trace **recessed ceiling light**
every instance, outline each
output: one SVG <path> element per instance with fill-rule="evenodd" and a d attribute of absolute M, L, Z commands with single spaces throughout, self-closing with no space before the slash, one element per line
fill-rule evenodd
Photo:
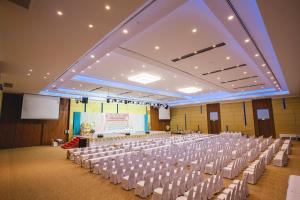
<path fill-rule="evenodd" d="M 84 70 L 82 70 L 81 73 L 84 73 Z"/>
<path fill-rule="evenodd" d="M 143 63 L 142 68 L 145 68 L 147 66 L 144 64 Z"/>
<path fill-rule="evenodd" d="M 266 66 L 266 65 L 265 63 L 260 66 L 264 67 Z"/>
<path fill-rule="evenodd" d="M 112 9 L 111 8 L 110 5 L 105 5 L 105 9 L 108 10 Z"/>
<path fill-rule="evenodd" d="M 243 74 L 247 74 L 246 70 L 245 72 L 244 70 Z"/>
<path fill-rule="evenodd" d="M 63 14 L 63 12 L 61 11 L 57 11 L 57 15 L 62 16 Z"/>
<path fill-rule="evenodd" d="M 256 57 L 257 57 L 260 55 L 258 54 L 253 55 Z"/>
<path fill-rule="evenodd" d="M 114 80 L 117 78 L 113 77 L 111 78 Z"/>
<path fill-rule="evenodd" d="M 157 50 L 159 50 L 161 48 L 158 46 L 153 47 Z"/>
<path fill-rule="evenodd" d="M 272 72 L 268 71 L 267 74 L 270 74 Z"/>
<path fill-rule="evenodd" d="M 95 62 L 99 63 L 101 61 L 98 60 Z"/>
<path fill-rule="evenodd" d="M 135 82 L 141 83 L 143 84 L 147 84 L 158 81 L 159 80 L 161 80 L 161 77 L 153 75 L 146 73 L 142 73 L 132 76 L 128 77 L 128 80 Z"/>
<path fill-rule="evenodd" d="M 212 45 L 213 48 L 217 47 L 215 46 L 217 45 Z"/>
<path fill-rule="evenodd" d="M 48 72 L 45 74 L 49 76 L 51 74 Z"/>
<path fill-rule="evenodd" d="M 201 88 L 193 87 L 188 87 L 186 88 L 182 88 L 178 89 L 178 91 L 184 93 L 188 94 L 195 93 L 202 91 L 202 89 Z"/>
<path fill-rule="evenodd" d="M 42 77 L 45 79 L 48 77 L 44 76 Z"/>
<path fill-rule="evenodd" d="M 226 60 L 229 60 L 231 58 L 228 56 L 227 55 Z"/>
<path fill-rule="evenodd" d="M 132 69 L 131 72 L 132 73 L 135 71 Z"/>
<path fill-rule="evenodd" d="M 216 78 L 219 80 L 222 78 L 218 77 Z"/>
<path fill-rule="evenodd" d="M 92 58 L 96 58 L 95 57 L 93 54 L 89 56 Z"/>
<path fill-rule="evenodd" d="M 110 53 L 106 53 L 106 56 L 110 56 Z"/>
<path fill-rule="evenodd" d="M 275 78 L 273 77 L 269 78 L 272 80 Z"/>
<path fill-rule="evenodd" d="M 175 78 L 177 78 L 177 75 L 172 76 Z"/>
<path fill-rule="evenodd" d="M 198 66 L 194 66 L 194 69 L 198 69 Z"/>
<path fill-rule="evenodd" d="M 89 24 L 88 26 L 89 28 L 93 28 L 94 27 L 93 24 Z"/>
<path fill-rule="evenodd" d="M 194 50 L 194 54 L 197 54 L 199 52 L 195 51 Z"/>
<path fill-rule="evenodd" d="M 86 67 L 89 69 L 92 69 L 92 67 L 90 66 Z"/>
<path fill-rule="evenodd" d="M 277 82 L 275 81 L 272 83 L 277 84 Z"/>
<path fill-rule="evenodd" d="M 121 74 L 122 78 L 124 75 L 122 72 Z"/>
<path fill-rule="evenodd" d="M 233 87 L 234 87 L 234 84 L 230 85 Z"/>
<path fill-rule="evenodd" d="M 249 43 L 250 41 L 250 39 L 248 38 L 244 40 L 245 43 Z"/>
<path fill-rule="evenodd" d="M 60 79 L 61 82 L 65 81 L 63 80 L 65 79 Z"/>
<path fill-rule="evenodd" d="M 29 68 L 29 72 L 32 72 L 34 70 L 30 69 Z"/>
<path fill-rule="evenodd" d="M 228 20 L 233 20 L 235 18 L 233 17 L 235 16 L 231 15 L 229 17 L 228 15 Z"/>
<path fill-rule="evenodd" d="M 31 73 L 27 73 L 27 76 L 31 76 Z"/>
<path fill-rule="evenodd" d="M 197 29 L 195 28 L 191 30 L 193 31 L 191 32 L 196 33 L 197 31 Z"/>
<path fill-rule="evenodd" d="M 257 83 L 256 79 L 254 82 L 255 83 Z"/>
<path fill-rule="evenodd" d="M 170 89 L 166 88 L 166 92 L 167 91 Z"/>
<path fill-rule="evenodd" d="M 121 31 L 125 34 L 128 34 L 128 30 L 127 29 L 123 29 L 123 31 Z"/>
<path fill-rule="evenodd" d="M 76 70 L 72 69 L 71 71 L 74 73 L 76 73 Z"/>

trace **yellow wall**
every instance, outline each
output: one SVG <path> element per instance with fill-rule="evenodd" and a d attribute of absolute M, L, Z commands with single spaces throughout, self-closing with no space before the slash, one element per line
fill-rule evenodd
<path fill-rule="evenodd" d="M 226 126 L 228 126 L 228 130 L 231 131 L 240 131 L 246 134 L 251 135 L 255 135 L 254 122 L 253 117 L 253 113 L 252 102 L 250 101 L 245 101 L 245 106 L 247 125 L 245 125 L 244 116 L 243 106 L 243 102 L 225 103 L 221 103 L 220 105 L 221 121 L 221 129 L 222 131 L 226 131 Z"/>
<path fill-rule="evenodd" d="M 199 130 L 203 132 L 207 132 L 207 119 L 206 106 L 202 104 L 202 114 L 201 111 L 200 105 L 196 105 L 198 106 L 183 107 L 177 108 L 171 108 L 171 131 L 175 132 L 176 130 L 177 132 L 177 127 L 178 125 L 178 130 L 185 130 L 184 119 L 185 121 L 185 114 L 186 116 L 187 126 L 187 130 L 198 130 L 198 124 L 199 126 Z"/>
<path fill-rule="evenodd" d="M 220 104 L 221 120 L 221 127 L 222 131 L 226 131 L 226 125 L 229 131 L 240 131 L 246 134 L 251 135 L 255 135 L 255 132 L 253 114 L 252 101 L 245 101 L 246 111 L 247 125 L 244 124 L 243 102 L 223 103 Z M 276 99 L 272 99 L 273 113 L 274 117 L 275 129 L 277 137 L 282 133 L 300 134 L 300 97 L 290 97 L 286 99 L 286 109 L 283 109 L 282 102 L 282 98 Z M 171 108 L 171 131 L 177 131 L 177 124 L 179 130 L 185 130 L 184 122 L 186 113 L 187 119 L 187 130 L 197 130 L 198 123 L 201 131 L 207 133 L 207 120 L 206 105 L 202 105 L 202 115 L 200 109 L 200 105 L 192 105 L 190 106 L 185 106 L 175 107 Z"/>
<path fill-rule="evenodd" d="M 292 134 L 300 134 L 300 97 L 293 97 L 289 98 L 286 98 L 286 109 L 283 109 L 282 103 L 282 99 L 273 99 L 272 101 L 274 118 L 276 135 L 279 136 L 279 134 L 283 133 Z"/>
<path fill-rule="evenodd" d="M 101 103 L 103 103 L 103 113 L 117 113 L 117 103 L 109 103 L 102 101 L 89 101 L 86 107 L 86 112 L 101 112 Z M 121 113 L 142 114 L 146 114 L 146 110 L 148 110 L 148 114 L 150 114 L 149 110 L 150 106 L 143 105 L 129 104 L 125 104 L 121 103 L 119 104 L 118 105 L 118 112 Z M 84 112 L 84 104 L 80 103 L 76 103 L 75 99 L 71 99 L 70 102 L 70 109 L 69 124 L 69 128 L 70 134 L 69 132 L 70 137 L 72 136 L 73 126 L 73 113 L 76 112 Z M 148 116 L 149 121 L 150 120 L 150 116 Z M 150 122 L 151 121 L 147 122 L 150 123 Z"/>

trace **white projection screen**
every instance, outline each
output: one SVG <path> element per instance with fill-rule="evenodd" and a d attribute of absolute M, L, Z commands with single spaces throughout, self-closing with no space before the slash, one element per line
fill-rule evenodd
<path fill-rule="evenodd" d="M 23 97 L 22 110 L 21 115 L 21 119 L 57 119 L 59 118 L 59 114 L 60 98 L 58 97 L 45 96 L 41 95 L 24 94 Z"/>
<path fill-rule="evenodd" d="M 170 108 L 169 106 L 166 110 L 164 107 L 159 107 L 159 120 L 170 120 Z"/>

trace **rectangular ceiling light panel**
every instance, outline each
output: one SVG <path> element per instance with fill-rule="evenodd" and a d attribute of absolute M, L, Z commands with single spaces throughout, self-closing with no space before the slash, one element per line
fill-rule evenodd
<path fill-rule="evenodd" d="M 179 90 L 177 91 L 188 94 L 195 93 L 202 91 L 202 89 L 200 88 L 192 87 L 189 87 L 185 88 L 177 89 Z"/>
<path fill-rule="evenodd" d="M 146 73 L 142 73 L 128 77 L 128 80 L 139 83 L 143 84 L 147 84 L 161 80 L 161 77 L 153 75 Z"/>

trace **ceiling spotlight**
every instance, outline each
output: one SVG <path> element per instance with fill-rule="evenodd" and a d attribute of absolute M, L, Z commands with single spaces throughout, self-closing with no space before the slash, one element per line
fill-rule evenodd
<path fill-rule="evenodd" d="M 229 17 L 228 15 L 228 20 L 233 20 L 235 18 L 233 17 L 235 16 L 231 15 Z"/>
<path fill-rule="evenodd" d="M 106 56 L 110 56 L 110 53 L 106 53 Z"/>
<path fill-rule="evenodd" d="M 245 72 L 244 70 L 243 74 L 247 74 L 246 70 Z"/>
<path fill-rule="evenodd" d="M 89 69 L 92 69 L 92 67 L 90 66 L 86 67 Z"/>
<path fill-rule="evenodd" d="M 95 62 L 99 63 L 101 61 L 98 60 Z"/>
<path fill-rule="evenodd" d="M 174 75 L 174 78 L 177 78 L 177 75 Z"/>
<path fill-rule="evenodd" d="M 84 73 L 84 70 L 82 70 L 81 73 Z"/>
<path fill-rule="evenodd" d="M 272 72 L 268 71 L 267 74 L 270 74 Z"/>
<path fill-rule="evenodd" d="M 27 76 L 31 76 L 31 73 L 27 73 Z"/>
<path fill-rule="evenodd" d="M 217 80 L 220 80 L 222 78 L 218 77 L 217 76 Z"/>
<path fill-rule="evenodd" d="M 266 66 L 266 65 L 265 63 L 260 66 L 264 67 Z"/>
<path fill-rule="evenodd" d="M 65 80 L 61 78 L 60 81 L 63 82 Z"/>
<path fill-rule="evenodd" d="M 248 38 L 244 40 L 245 43 L 249 43 L 250 41 L 250 39 Z"/>
<path fill-rule="evenodd" d="M 143 64 L 142 67 L 145 68 L 147 66 Z"/>
<path fill-rule="evenodd" d="M 231 58 L 228 56 L 227 55 L 226 60 L 229 60 Z"/>
<path fill-rule="evenodd" d="M 111 8 L 110 5 L 105 5 L 105 9 L 108 10 L 112 9 Z"/>
<path fill-rule="evenodd" d="M 57 15 L 62 16 L 63 14 L 63 12 L 61 11 L 57 11 Z"/>
<path fill-rule="evenodd" d="M 45 74 L 49 76 L 51 74 L 48 72 Z"/>
<path fill-rule="evenodd" d="M 44 76 L 42 77 L 45 79 L 48 77 Z"/>
<path fill-rule="evenodd" d="M 131 72 L 132 73 L 135 71 L 132 69 Z"/>
<path fill-rule="evenodd" d="M 161 48 L 158 46 L 153 47 L 156 49 L 154 50 L 159 50 Z"/>
<path fill-rule="evenodd" d="M 127 29 L 123 29 L 123 31 L 121 31 L 125 34 L 128 34 L 128 30 Z"/>
<path fill-rule="evenodd" d="M 233 87 L 234 87 L 234 84 L 230 85 Z"/>
<path fill-rule="evenodd" d="M 217 47 L 215 46 L 217 45 L 212 45 L 213 48 Z"/>
<path fill-rule="evenodd" d="M 89 56 L 92 58 L 96 58 L 95 57 L 93 54 Z"/>
<path fill-rule="evenodd" d="M 256 57 L 257 57 L 260 55 L 258 54 L 253 55 Z"/>
<path fill-rule="evenodd" d="M 124 75 L 122 72 L 121 74 L 122 78 Z"/>
<path fill-rule="evenodd" d="M 196 33 L 197 31 L 197 29 L 195 28 L 191 30 L 193 31 L 191 32 Z"/>
<path fill-rule="evenodd" d="M 93 24 L 89 24 L 88 26 L 89 28 L 93 28 L 94 27 Z"/>
<path fill-rule="evenodd" d="M 76 73 L 76 70 L 72 69 L 71 71 L 74 73 Z"/>
<path fill-rule="evenodd" d="M 254 82 L 255 83 L 257 83 L 256 79 Z"/>
<path fill-rule="evenodd" d="M 29 68 L 29 72 L 32 72 L 34 70 L 30 69 Z"/>
<path fill-rule="evenodd" d="M 194 66 L 194 69 L 198 69 L 198 66 Z"/>
<path fill-rule="evenodd" d="M 272 83 L 277 84 L 277 82 L 275 81 Z"/>
<path fill-rule="evenodd" d="M 273 77 L 269 78 L 272 80 L 275 78 Z"/>
<path fill-rule="evenodd" d="M 111 78 L 114 80 L 117 78 L 113 77 Z"/>

